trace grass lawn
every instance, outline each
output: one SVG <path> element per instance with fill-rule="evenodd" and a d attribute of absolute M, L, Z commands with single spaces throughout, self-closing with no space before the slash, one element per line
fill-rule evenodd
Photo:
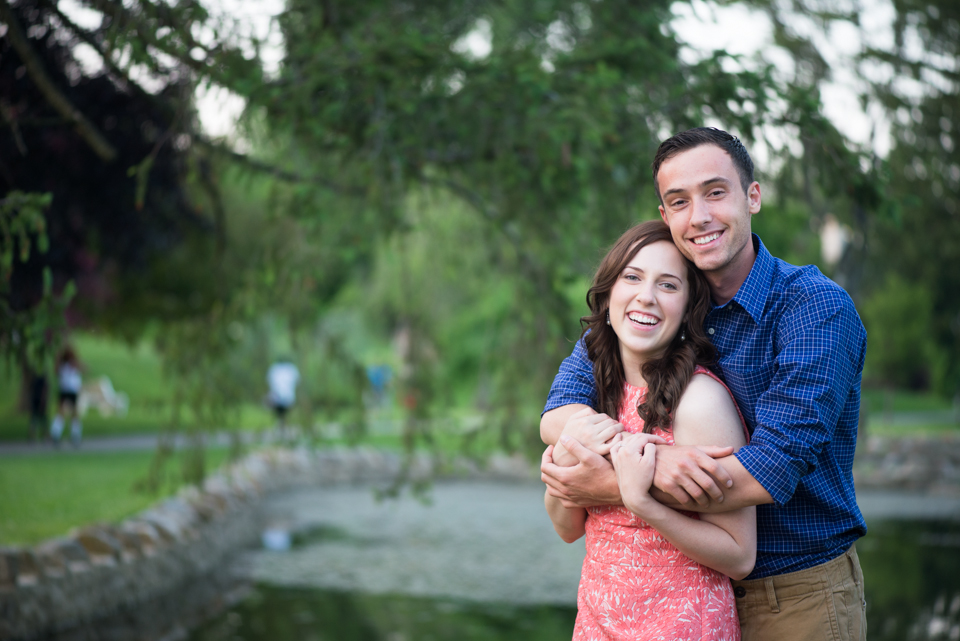
<path fill-rule="evenodd" d="M 146 474 L 153 451 L 110 452 L 98 453 L 64 450 L 33 455 L 0 458 L 0 545 L 30 545 L 49 538 L 66 534 L 72 527 L 97 522 L 116 522 L 147 507 L 175 491 L 180 484 L 179 460 L 175 457 L 167 466 L 169 480 L 162 495 L 134 492 L 133 485 Z M 222 449 L 211 449 L 206 452 L 206 465 L 208 472 L 222 464 L 228 452 Z"/>
<path fill-rule="evenodd" d="M 161 359 L 147 341 L 131 347 L 123 342 L 91 334 L 75 333 L 71 340 L 85 368 L 83 375 L 85 383 L 103 376 L 109 377 L 115 389 L 129 396 L 129 410 L 126 416 L 101 416 L 97 410 L 90 410 L 82 419 L 84 436 L 101 436 L 159 432 L 167 423 L 171 414 L 171 389 L 163 375 Z M 26 440 L 28 433 L 28 415 L 17 411 L 17 399 L 20 386 L 20 373 L 0 365 L 0 441 Z M 239 425 L 246 429 L 256 429 L 271 425 L 273 421 L 271 412 L 254 401 L 240 409 Z M 51 420 L 56 408 L 55 384 L 51 390 L 48 416 Z M 212 426 L 219 429 L 227 426 Z"/>

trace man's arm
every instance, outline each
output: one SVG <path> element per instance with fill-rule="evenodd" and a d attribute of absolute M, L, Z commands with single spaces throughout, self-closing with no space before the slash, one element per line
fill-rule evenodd
<path fill-rule="evenodd" d="M 548 493 L 561 501 L 564 507 L 568 508 L 620 503 L 615 473 L 611 464 L 602 457 L 587 450 L 588 454 L 579 453 L 577 457 L 581 462 L 571 467 L 557 466 L 552 456 L 544 456 L 541 467 L 542 479 L 547 486 Z M 541 419 L 540 431 L 542 440 L 548 445 L 557 445 L 564 428 L 571 416 L 582 410 L 594 407 L 597 402 L 593 368 L 582 339 L 577 342 L 571 355 L 564 359 L 552 385 Z M 573 440 L 573 444 L 580 445 L 577 441 Z"/>
<path fill-rule="evenodd" d="M 734 455 L 715 462 L 693 448 L 662 448 L 658 453 L 654 496 L 666 504 L 696 511 L 718 512 L 745 506 L 772 503 L 783 505 L 791 498 L 801 478 L 813 469 L 823 448 L 832 440 L 842 406 L 859 378 L 863 363 L 865 333 L 851 302 L 836 292 L 827 291 L 799 297 L 792 308 L 785 311 L 779 327 L 775 373 L 768 388 L 758 399 L 755 413 L 757 426 L 750 443 Z M 720 464 L 731 474 L 732 486 L 724 489 L 724 500 L 718 504 L 702 501 L 700 496 L 712 482 L 711 468 Z"/>

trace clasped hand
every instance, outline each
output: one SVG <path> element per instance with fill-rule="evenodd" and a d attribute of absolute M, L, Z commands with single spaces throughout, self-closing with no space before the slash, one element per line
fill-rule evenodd
<path fill-rule="evenodd" d="M 582 460 L 567 450 L 563 443 L 564 435 L 574 440 L 599 456 L 608 456 L 614 437 L 624 430 L 623 425 L 603 413 L 598 413 L 589 407 L 572 414 L 568 420 L 561 434 L 561 440 L 557 443 L 552 456 L 554 462 L 558 465 L 564 467 L 574 466 Z"/>

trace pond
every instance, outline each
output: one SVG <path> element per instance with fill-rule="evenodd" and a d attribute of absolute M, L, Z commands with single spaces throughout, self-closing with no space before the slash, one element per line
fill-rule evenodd
<path fill-rule="evenodd" d="M 283 553 L 257 552 L 247 558 L 244 570 L 254 583 L 247 597 L 192 632 L 190 641 L 308 641 L 312 640 L 407 641 L 436 639 L 561 641 L 570 639 L 576 614 L 573 600 L 582 552 L 570 555 L 571 546 L 553 547 L 553 541 L 536 539 L 543 524 L 533 513 L 526 526 L 517 509 L 530 506 L 529 494 L 500 486 L 485 487 L 437 488 L 433 505 L 410 503 L 405 506 L 365 504 L 362 494 L 347 493 L 339 498 L 304 495 L 279 505 L 279 512 L 292 519 L 291 506 L 311 527 L 295 540 L 294 550 Z M 883 519 L 868 518 L 870 533 L 857 544 L 866 582 L 870 641 L 960 640 L 960 521 L 948 518 L 897 520 L 888 518 L 891 512 L 908 513 L 920 503 L 907 497 L 878 510 Z M 443 524 L 446 517 L 472 530 L 464 505 L 490 526 L 482 536 L 489 548 L 477 552 L 486 563 L 459 565 L 466 545 L 466 539 L 456 540 Z M 531 582 L 530 573 L 543 573 L 546 558 L 553 558 L 566 586 L 543 585 Z M 496 550 L 508 545 L 512 535 L 518 543 L 506 556 L 508 569 L 498 569 Z M 376 572 L 352 574 L 345 569 L 367 561 Z M 374 514 L 381 529 L 372 537 L 369 528 Z M 363 536 L 348 526 L 353 521 L 366 528 Z M 444 556 L 443 547 L 460 549 L 460 555 Z M 353 506 L 342 515 L 337 504 Z M 492 533 L 505 530 L 502 540 Z M 442 537 L 432 535 L 439 527 Z"/>

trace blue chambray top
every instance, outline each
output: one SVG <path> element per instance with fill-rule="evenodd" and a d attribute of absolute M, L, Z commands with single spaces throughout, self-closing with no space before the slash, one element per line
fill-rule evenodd
<path fill-rule="evenodd" d="M 758 544 L 756 565 L 750 579 L 786 573 L 812 567 L 838 557 L 867 531 L 856 501 L 852 472 L 859 415 L 861 375 L 866 351 L 866 333 L 849 295 L 814 266 L 796 267 L 772 256 L 754 234 L 757 257 L 749 275 L 732 300 L 711 310 L 703 325 L 718 351 L 717 371 L 733 393 L 752 434 L 751 441 L 735 455 L 751 475 L 766 489 L 776 503 L 757 506 Z M 551 389 L 544 411 L 574 403 L 596 406 L 596 392 L 591 364 L 581 339 L 563 363 Z"/>

